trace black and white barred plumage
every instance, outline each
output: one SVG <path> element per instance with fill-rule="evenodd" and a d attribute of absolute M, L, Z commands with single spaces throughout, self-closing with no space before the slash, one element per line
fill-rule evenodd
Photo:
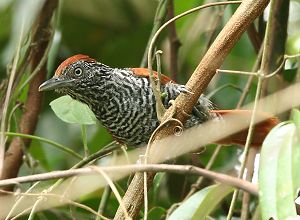
<path fill-rule="evenodd" d="M 87 104 L 94 113 L 96 117 L 109 131 L 117 140 L 129 146 L 138 146 L 147 143 L 152 133 L 159 124 L 157 117 L 155 97 L 151 88 L 149 77 L 136 74 L 135 69 L 126 68 L 122 69 L 109 67 L 85 56 L 85 59 L 75 59 L 61 65 L 58 69 L 55 77 L 69 81 L 69 85 L 60 88 L 56 88 L 57 92 L 70 95 L 73 98 Z M 210 111 L 213 107 L 210 101 L 202 95 L 199 99 L 197 104 L 194 108 L 191 116 L 186 122 L 185 127 L 190 127 L 199 124 L 218 116 Z M 164 106 L 168 109 L 170 100 L 175 100 L 180 93 L 186 91 L 185 87 L 171 81 L 161 85 L 161 91 L 166 95 L 163 99 Z"/>

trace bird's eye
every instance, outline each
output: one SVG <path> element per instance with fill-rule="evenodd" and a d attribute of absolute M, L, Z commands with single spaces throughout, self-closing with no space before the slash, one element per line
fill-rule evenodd
<path fill-rule="evenodd" d="M 82 70 L 82 69 L 78 67 L 78 68 L 75 69 L 74 72 L 77 77 L 81 76 L 83 71 Z"/>

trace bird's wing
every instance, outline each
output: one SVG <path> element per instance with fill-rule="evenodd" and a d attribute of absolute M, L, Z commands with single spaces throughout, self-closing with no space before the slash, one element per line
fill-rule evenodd
<path fill-rule="evenodd" d="M 149 78 L 149 70 L 146 68 L 129 68 L 132 70 L 133 74 L 140 77 L 144 77 Z M 161 84 L 166 84 L 170 82 L 175 83 L 173 80 L 166 76 L 162 74 L 161 75 Z M 153 71 L 153 74 L 156 79 L 158 78 L 158 73 L 155 71 Z"/>

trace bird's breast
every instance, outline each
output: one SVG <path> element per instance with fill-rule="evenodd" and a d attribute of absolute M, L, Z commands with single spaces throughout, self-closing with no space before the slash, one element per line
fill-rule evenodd
<path fill-rule="evenodd" d="M 117 88 L 109 89 L 106 90 L 105 98 L 103 98 L 99 105 L 93 105 L 91 107 L 97 118 L 112 134 L 117 139 L 126 144 L 131 146 L 135 146 L 147 143 L 150 136 L 159 123 L 156 116 L 155 99 L 152 91 L 150 87 L 144 87 L 140 85 L 147 84 L 141 79 L 138 83 L 134 83 L 127 81 L 122 82 L 122 85 L 117 85 Z"/>

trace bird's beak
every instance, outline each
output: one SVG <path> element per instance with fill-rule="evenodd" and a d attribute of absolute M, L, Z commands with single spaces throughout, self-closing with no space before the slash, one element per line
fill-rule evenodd
<path fill-rule="evenodd" d="M 53 78 L 52 78 L 46 81 L 39 86 L 39 91 L 46 91 L 53 90 L 61 88 L 70 86 L 74 79 L 61 79 L 57 77 Z"/>

